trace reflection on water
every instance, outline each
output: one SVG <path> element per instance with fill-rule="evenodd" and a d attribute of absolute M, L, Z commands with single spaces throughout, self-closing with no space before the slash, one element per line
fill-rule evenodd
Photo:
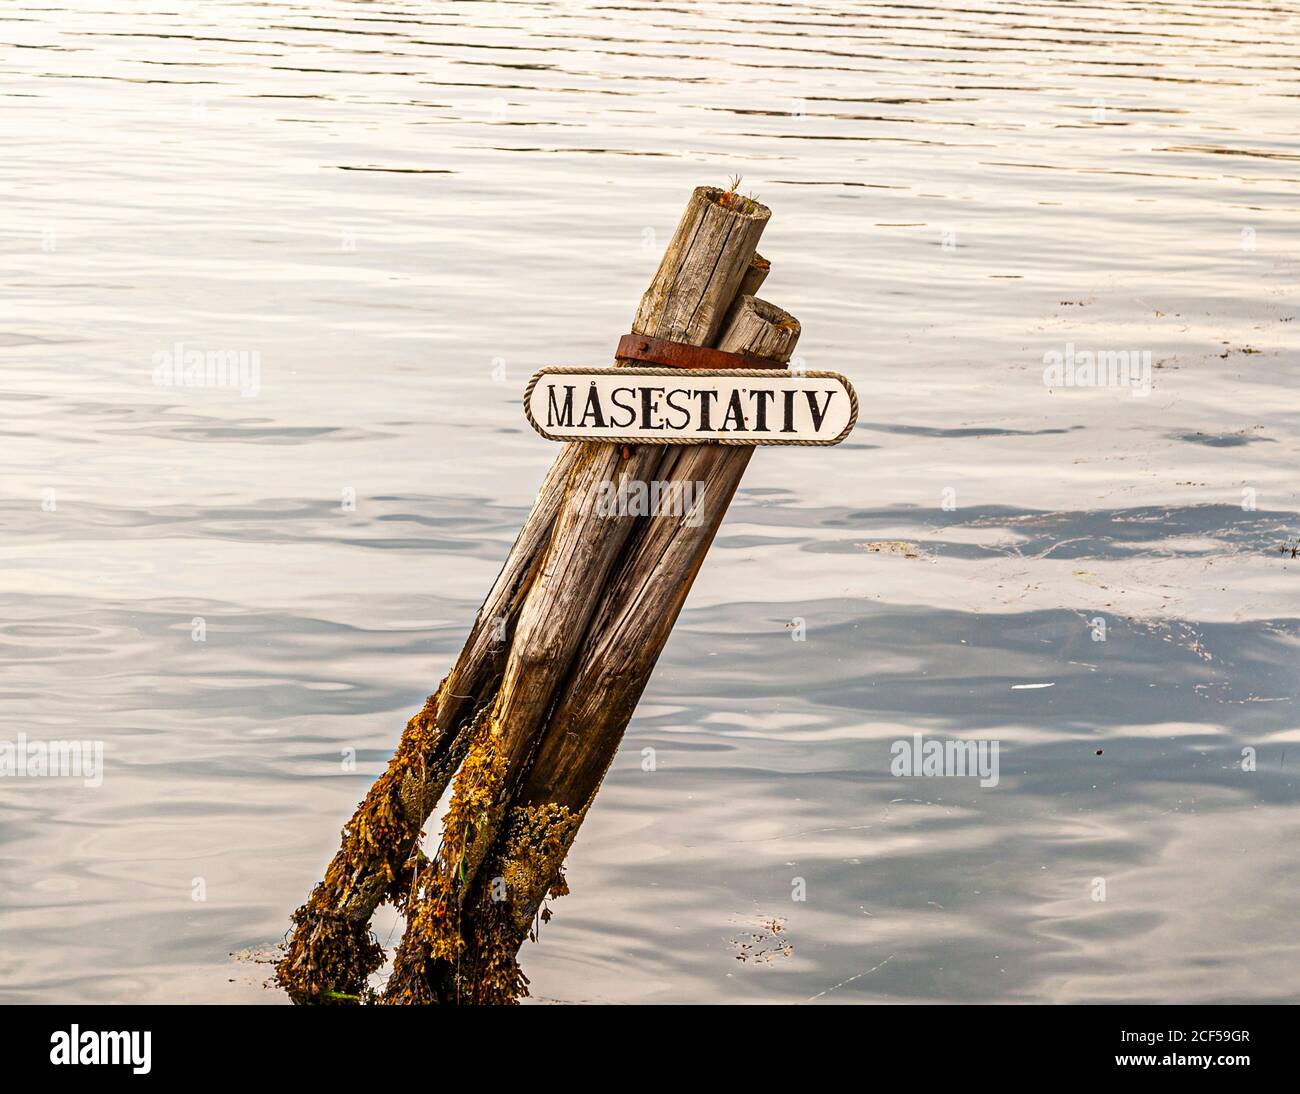
<path fill-rule="evenodd" d="M 1300 262 L 1297 11 L 1244 4 L 854 4 L 214 3 L 171 13 L 143 4 L 4 9 L 0 355 L 2 736 L 102 738 L 108 770 L 98 790 L 71 779 L 0 783 L 3 1000 L 276 1001 L 255 961 L 278 941 L 399 731 L 450 662 L 555 450 L 525 425 L 517 398 L 537 366 L 607 363 L 692 186 L 738 174 L 775 212 L 762 248 L 775 267 L 764 293 L 803 320 L 802 363 L 847 372 L 863 397 L 863 422 L 840 449 L 759 452 L 569 863 L 572 890 L 524 961 L 541 1000 L 1025 1001 L 1286 1000 L 1300 989 L 1294 892 L 1300 867 L 1296 796 L 1300 564 L 1277 548 L 1300 531 L 1295 482 Z M 914 734 L 999 740 L 1001 782 L 891 777 L 891 743 Z M 1069 347 L 1150 351 L 1152 393 L 1042 385 L 1044 354 Z M 257 384 L 193 388 L 153 380 L 176 345 L 257 362 Z"/>

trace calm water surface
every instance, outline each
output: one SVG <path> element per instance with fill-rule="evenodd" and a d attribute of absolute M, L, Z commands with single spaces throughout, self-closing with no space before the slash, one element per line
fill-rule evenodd
<path fill-rule="evenodd" d="M 802 319 L 804 365 L 846 372 L 862 395 L 862 423 L 839 449 L 758 452 L 568 865 L 572 891 L 523 961 L 540 1001 L 1266 1001 L 1300 995 L 1297 655 L 1300 651 L 1300 565 L 1277 547 L 1299 533 L 1300 6 L 1280 3 L 435 3 L 15 3 L 0 11 L 0 454 L 0 736 L 104 740 L 103 786 L 60 780 L 0 783 L 0 1000 L 279 1002 L 265 964 L 405 723 L 451 662 L 555 451 L 525 424 L 518 396 L 538 366 L 607 364 L 692 186 L 736 175 L 775 212 L 761 248 L 775 267 L 763 294 Z M 892 778 L 890 744 L 913 734 L 999 740 L 1002 781 Z M 1043 354 L 1069 345 L 1151 351 L 1153 392 L 1044 387 Z M 157 386 L 154 364 L 173 346 L 258 353 L 256 391 Z"/>

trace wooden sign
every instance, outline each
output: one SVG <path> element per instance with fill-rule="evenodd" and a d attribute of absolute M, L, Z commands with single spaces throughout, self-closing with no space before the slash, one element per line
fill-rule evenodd
<path fill-rule="evenodd" d="M 857 421 L 858 404 L 855 391 L 846 377 L 832 371 L 796 372 L 779 369 L 566 368 L 546 368 L 532 376 L 524 397 L 525 412 L 534 429 L 546 439 L 648 444 L 831 445 L 846 439 Z"/>

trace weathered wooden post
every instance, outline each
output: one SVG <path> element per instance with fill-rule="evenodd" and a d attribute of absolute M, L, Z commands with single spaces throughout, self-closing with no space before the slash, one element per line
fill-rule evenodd
<path fill-rule="evenodd" d="M 294 917 L 295 930 L 276 977 L 298 1003 L 361 996 L 383 953 L 367 932 L 368 917 L 381 899 L 392 899 L 409 921 L 384 998 L 390 1002 L 507 1002 L 527 993 L 515 956 L 546 893 L 561 890 L 560 866 L 613 755 L 751 454 L 753 443 L 826 444 L 844 438 L 856 418 L 856 399 L 846 381 L 832 373 L 798 376 L 780 370 L 799 336 L 794 318 L 752 296 L 769 266 L 754 250 L 770 212 L 733 191 L 699 187 L 694 193 L 619 352 L 620 369 L 543 370 L 528 386 L 529 417 L 544 436 L 568 438 L 452 672 L 407 727 L 393 762 L 358 809 L 322 882 Z M 612 485 L 652 482 L 698 501 L 676 521 L 607 509 Z M 456 780 L 438 851 L 430 861 L 418 855 L 418 832 L 454 773 Z"/>

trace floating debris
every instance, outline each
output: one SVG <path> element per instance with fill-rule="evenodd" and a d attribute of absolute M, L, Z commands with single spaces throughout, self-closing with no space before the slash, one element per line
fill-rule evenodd
<path fill-rule="evenodd" d="M 778 918 L 764 918 L 757 930 L 747 932 L 740 937 L 727 940 L 736 950 L 735 959 L 741 962 L 759 964 L 772 964 L 779 958 L 793 958 L 793 945 L 785 936 L 785 920 Z"/>
<path fill-rule="evenodd" d="M 896 555 L 912 559 L 928 557 L 924 551 L 916 544 L 905 541 L 893 540 L 883 540 L 867 542 L 859 545 L 871 553 L 880 553 Z"/>

